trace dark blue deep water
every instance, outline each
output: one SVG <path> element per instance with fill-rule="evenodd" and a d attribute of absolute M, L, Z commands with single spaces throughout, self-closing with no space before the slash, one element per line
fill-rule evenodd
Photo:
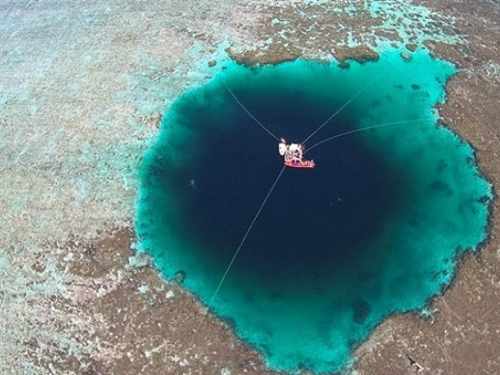
<path fill-rule="evenodd" d="M 270 366 L 290 371 L 305 367 L 315 372 L 337 371 L 348 364 L 353 347 L 366 339 L 375 326 L 391 313 L 419 310 L 451 282 L 459 254 L 468 249 L 474 249 L 485 239 L 491 188 L 476 168 L 471 147 L 446 128 L 437 125 L 433 106 L 444 100 L 444 84 L 454 72 L 453 66 L 421 52 L 414 54 L 411 62 L 401 59 L 398 50 L 381 56 L 380 61 L 361 64 L 352 62 L 347 70 L 336 65 L 302 61 L 250 68 L 231 63 L 208 84 L 190 91 L 177 100 L 165 117 L 158 140 L 145 157 L 138 206 L 137 231 L 143 248 L 154 256 L 157 267 L 172 279 L 179 270 L 186 274 L 184 285 L 221 316 L 231 322 L 238 336 L 263 352 Z M 226 84 L 250 113 L 276 135 L 290 142 L 301 142 L 345 103 L 352 101 L 305 145 L 310 147 L 328 137 L 366 127 L 383 126 L 340 137 L 312 148 L 306 156 L 317 161 L 314 170 L 286 169 L 257 220 L 217 296 L 212 300 L 214 291 L 246 231 L 282 167 L 276 140 L 262 130 L 232 97 Z"/>

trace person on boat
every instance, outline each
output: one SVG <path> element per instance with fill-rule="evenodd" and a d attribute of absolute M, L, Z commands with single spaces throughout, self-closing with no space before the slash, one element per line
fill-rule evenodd
<path fill-rule="evenodd" d="M 288 147 L 284 138 L 280 138 L 278 146 L 278 150 L 280 155 L 283 156 L 287 153 Z"/>
<path fill-rule="evenodd" d="M 291 143 L 288 148 L 289 148 L 289 151 L 293 158 L 302 161 L 303 159 L 303 153 L 305 149 L 305 146 L 300 144 Z"/>

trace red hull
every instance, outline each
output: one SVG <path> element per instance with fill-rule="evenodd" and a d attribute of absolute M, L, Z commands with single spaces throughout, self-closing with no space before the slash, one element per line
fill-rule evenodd
<path fill-rule="evenodd" d="M 284 164 L 289 167 L 296 168 L 314 168 L 315 165 L 314 160 L 302 160 L 302 162 L 294 160 L 289 160 L 291 161 L 285 161 Z"/>

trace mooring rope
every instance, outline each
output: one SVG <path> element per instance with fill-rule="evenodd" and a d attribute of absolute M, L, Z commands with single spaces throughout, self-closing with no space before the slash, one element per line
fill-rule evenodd
<path fill-rule="evenodd" d="M 280 141 L 278 137 L 276 136 L 260 122 L 253 116 L 250 112 L 240 101 L 229 87 L 223 79 L 224 84 L 229 92 L 235 100 L 250 117 L 264 130 L 277 141 L 279 142 Z"/>
<path fill-rule="evenodd" d="M 351 134 L 377 128 L 393 125 L 397 125 L 402 124 L 417 122 L 427 121 L 429 119 L 419 119 L 417 120 L 409 120 L 394 122 L 375 125 L 349 131 L 324 139 L 321 141 L 307 148 L 307 150 L 303 153 L 305 154 L 313 149 L 318 146 L 322 144 L 337 138 Z"/>
<path fill-rule="evenodd" d="M 208 313 L 208 311 L 226 278 L 236 259 L 241 249 L 254 225 L 261 212 L 282 175 L 286 167 L 287 166 L 283 166 L 274 182 L 268 192 L 265 198 L 259 208 L 256 214 L 250 224 L 248 228 L 225 271 L 208 303 L 207 307 L 201 319 L 199 324 L 194 333 L 190 342 L 190 346 L 193 344 L 196 334 L 203 323 Z"/>
<path fill-rule="evenodd" d="M 305 139 L 300 144 L 304 144 L 312 137 L 318 132 L 326 125 L 339 113 L 356 98 L 363 92 L 371 85 L 383 75 L 379 75 L 372 80 L 367 84 L 359 91 L 334 113 L 323 123 Z"/>

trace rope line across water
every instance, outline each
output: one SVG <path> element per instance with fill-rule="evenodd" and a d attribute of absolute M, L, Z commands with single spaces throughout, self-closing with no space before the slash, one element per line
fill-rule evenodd
<path fill-rule="evenodd" d="M 305 139 L 300 144 L 304 144 L 312 137 L 318 132 L 326 125 L 339 113 L 356 98 L 363 92 L 371 85 L 381 77 L 381 75 L 379 75 L 372 80 L 367 84 L 352 97 L 342 106 L 335 112 L 322 124 Z"/>
<path fill-rule="evenodd" d="M 190 346 L 193 344 L 196 334 L 203 323 L 208 313 L 209 306 L 211 306 L 214 300 L 226 278 L 236 259 L 241 249 L 253 227 L 256 221 L 281 177 L 286 167 L 287 166 L 283 166 L 268 192 L 247 230 L 244 236 L 236 250 L 232 258 L 216 288 L 213 294 L 210 299 L 206 309 L 201 319 L 199 324 L 192 337 L 190 344 Z"/>
<path fill-rule="evenodd" d="M 227 82 L 223 81 L 227 89 L 232 96 L 235 100 L 250 117 L 265 131 L 278 142 L 280 141 L 278 137 L 276 136 L 252 115 L 248 109 L 243 105 L 233 92 L 226 83 Z"/>
<path fill-rule="evenodd" d="M 305 154 L 313 149 L 318 146 L 334 139 L 351 134 L 377 128 L 393 125 L 405 124 L 409 123 L 427 121 L 427 119 L 418 119 L 416 120 L 407 120 L 395 122 L 380 124 L 366 127 L 349 131 L 324 139 L 321 141 L 309 147 L 304 153 Z"/>

